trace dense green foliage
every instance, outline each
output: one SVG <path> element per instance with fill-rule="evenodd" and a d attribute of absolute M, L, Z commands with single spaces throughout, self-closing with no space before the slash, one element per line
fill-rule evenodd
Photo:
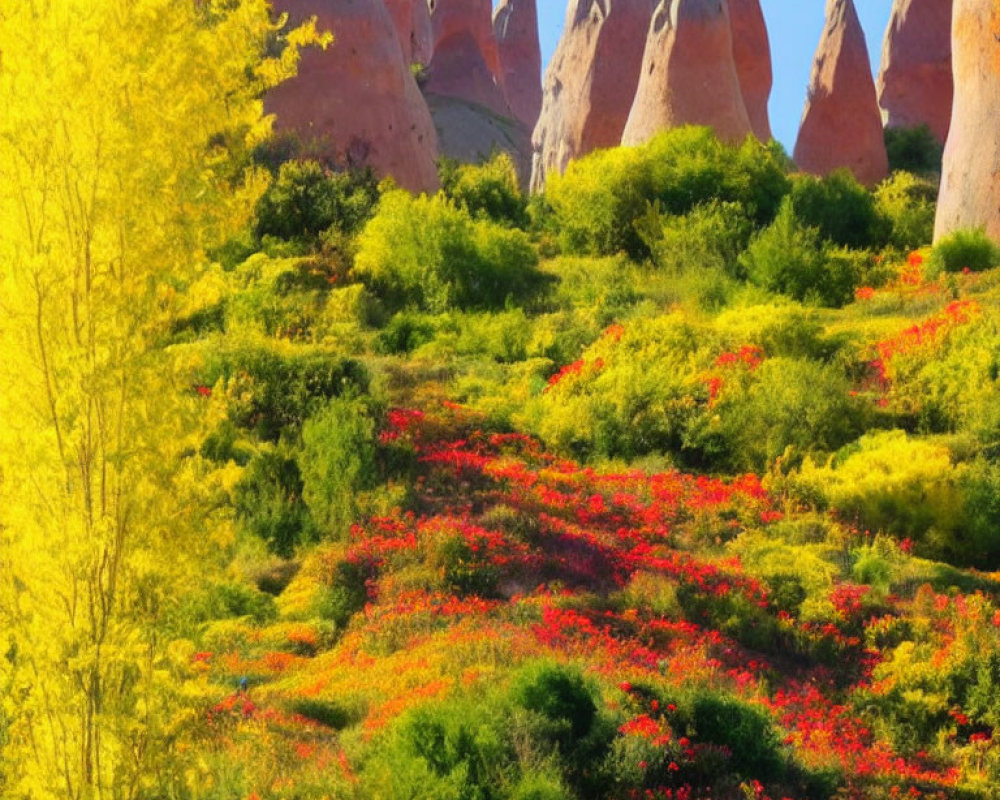
<path fill-rule="evenodd" d="M 940 174 L 942 165 L 943 147 L 926 124 L 910 128 L 885 128 L 885 139 L 890 168 L 893 171 L 904 171 L 920 175 L 929 175 Z"/>
<path fill-rule="evenodd" d="M 935 243 L 929 264 L 930 274 L 937 274 L 941 272 L 958 272 L 964 270 L 976 272 L 1000 266 L 1000 247 L 980 229 L 956 231 Z"/>

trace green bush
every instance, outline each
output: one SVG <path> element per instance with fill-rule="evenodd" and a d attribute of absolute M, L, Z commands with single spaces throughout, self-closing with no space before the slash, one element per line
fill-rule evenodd
<path fill-rule="evenodd" d="M 544 281 L 537 269 L 537 256 L 526 233 L 475 220 L 442 196 L 416 198 L 406 192 L 392 191 L 383 196 L 376 214 L 359 236 L 356 270 L 392 308 L 411 307 L 437 313 L 453 309 L 484 309 L 502 307 L 508 299 L 526 303 L 540 289 Z"/>
<path fill-rule="evenodd" d="M 1000 266 L 1000 246 L 986 235 L 984 229 L 970 229 L 956 231 L 942 238 L 935 243 L 928 265 L 928 271 L 933 276 L 942 272 L 981 271 Z"/>
<path fill-rule="evenodd" d="M 821 238 L 840 246 L 860 249 L 881 247 L 886 243 L 887 227 L 877 210 L 874 196 L 854 178 L 848 170 L 840 169 L 823 178 L 807 175 L 797 175 L 793 177 L 790 197 L 793 211 L 797 220 L 803 227 L 817 229 Z"/>
<path fill-rule="evenodd" d="M 731 698 L 713 694 L 703 694 L 695 697 L 692 707 L 692 723 L 700 741 L 725 747 L 731 752 L 729 766 L 743 777 L 766 781 L 781 778 L 785 770 L 785 761 L 780 749 L 780 741 L 769 716 L 763 711 Z"/>
<path fill-rule="evenodd" d="M 316 242 L 321 233 L 332 227 L 343 232 L 352 233 L 358 230 L 371 215 L 379 197 L 377 180 L 370 169 L 362 171 L 333 172 L 322 167 L 316 161 L 289 161 L 281 165 L 277 178 L 259 200 L 255 210 L 254 233 L 258 241 L 270 237 L 291 241 Z"/>
<path fill-rule="evenodd" d="M 740 380 L 736 378 L 723 388 L 715 406 L 713 415 L 706 420 L 703 427 L 692 432 L 690 444 L 704 448 L 709 459 L 737 470 L 763 471 L 791 447 L 796 458 L 811 452 L 830 452 L 853 440 L 866 428 L 867 408 L 863 402 L 849 395 L 850 385 L 842 372 L 835 367 L 801 359 L 770 358 Z"/>
<path fill-rule="evenodd" d="M 839 306 L 851 300 L 858 279 L 857 265 L 854 259 L 842 252 L 829 251 L 824 245 L 816 228 L 804 227 L 797 217 L 790 200 L 785 199 L 773 224 L 756 236 L 740 259 L 750 281 L 771 291 L 787 295 L 797 300 L 818 302 L 830 306 Z"/>
<path fill-rule="evenodd" d="M 252 460 L 234 490 L 234 502 L 237 520 L 243 528 L 264 540 L 272 552 L 283 557 L 291 557 L 298 545 L 317 540 L 317 532 L 306 506 L 302 501 L 303 484 L 296 460 L 285 453 L 284 448 L 263 451 Z"/>
<path fill-rule="evenodd" d="M 657 267 L 675 275 L 694 270 L 715 270 L 733 277 L 742 277 L 738 257 L 748 245 L 753 231 L 753 224 L 742 205 L 734 202 L 712 201 L 695 207 L 688 214 L 662 219 L 657 206 L 651 206 L 649 216 L 637 223 L 637 229 L 644 237 Z"/>
<path fill-rule="evenodd" d="M 212 387 L 220 380 L 224 381 L 229 399 L 229 418 L 237 427 L 255 432 L 262 439 L 276 443 L 283 432 L 296 434 L 306 418 L 329 399 L 344 393 L 362 394 L 367 391 L 369 379 L 366 369 L 360 362 L 320 348 L 300 348 L 285 350 L 265 344 L 253 344 L 217 347 L 209 352 L 200 383 Z"/>
<path fill-rule="evenodd" d="M 536 713 L 553 723 L 562 731 L 561 739 L 566 746 L 572 746 L 573 742 L 586 736 L 591 730 L 597 715 L 597 708 L 590 690 L 579 672 L 546 662 L 541 662 L 526 668 L 519 676 L 512 690 L 512 697 L 519 706 Z"/>
<path fill-rule="evenodd" d="M 388 354 L 402 354 L 411 352 L 422 345 L 433 340 L 436 332 L 435 324 L 424 315 L 416 312 L 408 311 L 401 311 L 393 316 L 389 321 L 377 334 L 374 345 L 377 352 Z"/>
<path fill-rule="evenodd" d="M 933 183 L 908 172 L 897 172 L 875 190 L 876 208 L 890 227 L 889 244 L 899 250 L 910 251 L 926 246 L 932 241 L 935 221 L 937 189 Z"/>
<path fill-rule="evenodd" d="M 564 248 L 569 252 L 612 255 L 622 251 L 637 259 L 647 258 L 650 250 L 635 225 L 657 201 L 664 213 L 673 216 L 685 215 L 697 206 L 714 201 L 737 203 L 755 225 L 768 224 L 776 212 L 781 199 L 788 192 L 787 160 L 778 145 L 765 146 L 751 138 L 736 148 L 721 143 L 708 128 L 687 127 L 665 132 L 643 145 L 598 151 L 571 163 L 564 175 L 551 177 L 545 192 Z"/>
<path fill-rule="evenodd" d="M 297 457 L 303 484 L 303 498 L 317 527 L 326 535 L 341 539 L 346 538 L 359 513 L 358 494 L 375 487 L 378 478 L 376 463 L 376 427 L 369 401 L 349 396 L 332 399 L 306 421 L 302 428 L 302 447 Z"/>
<path fill-rule="evenodd" d="M 932 175 L 941 173 L 943 153 L 943 147 L 926 124 L 912 127 L 885 129 L 885 142 L 891 172 L 904 171 L 920 175 Z"/>
<path fill-rule="evenodd" d="M 350 561 L 339 561 L 318 600 L 316 611 L 322 619 L 329 620 L 336 624 L 339 629 L 346 627 L 354 614 L 363 609 L 368 600 L 367 581 L 370 576 L 368 571 L 361 566 Z"/>
<path fill-rule="evenodd" d="M 473 218 L 489 220 L 499 224 L 523 228 L 529 224 L 527 200 L 519 188 L 516 168 L 509 154 L 501 151 L 482 165 L 462 164 L 446 160 L 441 170 L 442 192 L 459 207 L 469 213 Z"/>

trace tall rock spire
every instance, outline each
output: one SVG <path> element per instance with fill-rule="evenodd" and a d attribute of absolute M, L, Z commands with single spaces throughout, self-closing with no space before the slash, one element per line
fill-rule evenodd
<path fill-rule="evenodd" d="M 499 51 L 502 79 L 508 104 L 516 117 L 530 129 L 534 128 L 540 114 L 542 103 L 541 68 L 541 55 L 536 0 L 501 0 L 493 16 L 493 28 Z"/>
<path fill-rule="evenodd" d="M 405 58 L 412 64 L 426 65 L 430 62 L 433 51 L 433 33 L 427 0 L 384 0 L 396 27 Z"/>
<path fill-rule="evenodd" d="M 801 170 L 823 176 L 838 168 L 848 168 L 863 184 L 872 185 L 885 178 L 889 172 L 881 117 L 864 35 L 852 0 L 827 0 L 826 23 L 814 60 L 808 96 L 793 157 Z"/>
<path fill-rule="evenodd" d="M 951 33 L 952 0 L 895 0 L 882 51 L 882 63 L 878 81 L 879 102 L 888 127 L 912 127 L 926 124 L 942 144 L 946 141 L 950 124 L 953 96 Z"/>
<path fill-rule="evenodd" d="M 945 150 L 935 232 L 935 239 L 961 228 L 980 227 L 1000 242 L 1000 96 L 1000 5 L 994 0 L 955 0 L 952 27 L 952 45 L 955 85 L 954 104 L 949 135 Z"/>
<path fill-rule="evenodd" d="M 439 185 L 436 169 L 437 139 L 431 116 L 402 52 L 396 28 L 382 0 L 274 0 L 275 11 L 288 13 L 290 24 L 295 25 L 315 15 L 318 29 L 332 31 L 336 41 L 324 50 L 310 47 L 303 52 L 297 76 L 271 90 L 265 98 L 265 112 L 276 115 L 275 130 L 295 133 L 306 155 L 329 159 L 341 165 L 371 165 L 381 176 L 391 176 L 402 186 L 413 191 L 432 191 Z"/>
<path fill-rule="evenodd" d="M 764 142 L 770 141 L 772 137 L 768 111 L 768 103 L 773 83 L 772 63 L 769 39 L 766 23 L 759 0 L 729 0 L 729 9 L 732 26 L 733 53 L 740 86 L 752 129 L 757 138 Z"/>
<path fill-rule="evenodd" d="M 570 160 L 587 154 L 596 148 L 617 146 L 620 142 L 638 84 L 645 40 L 653 8 L 653 0 L 569 0 L 562 37 L 544 78 L 542 111 L 533 136 L 532 190 L 541 190 L 549 174 L 562 172 Z"/>
<path fill-rule="evenodd" d="M 660 131 L 689 124 L 710 126 L 723 141 L 739 142 L 752 131 L 735 66 L 731 24 L 726 0 L 660 0 L 649 28 L 641 74 L 634 102 L 623 135 L 622 144 L 640 144 Z"/>

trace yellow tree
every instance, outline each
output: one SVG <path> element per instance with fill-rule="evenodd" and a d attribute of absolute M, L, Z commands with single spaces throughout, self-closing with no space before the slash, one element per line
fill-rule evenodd
<path fill-rule="evenodd" d="M 165 718 L 158 707 L 168 672 L 167 646 L 157 636 L 159 618 L 174 581 L 199 552 L 197 483 L 184 456 L 197 429 L 196 400 L 179 383 L 169 349 L 157 346 L 173 315 L 177 292 L 205 262 L 205 251 L 244 223 L 264 179 L 246 166 L 245 152 L 266 134 L 259 95 L 295 69 L 297 46 L 316 39 L 309 27 L 291 34 L 280 49 L 267 0 L 0 0 L 0 688 L 2 692 L 0 796 L 15 798 L 137 798 L 166 791 L 166 771 L 184 722 Z"/>

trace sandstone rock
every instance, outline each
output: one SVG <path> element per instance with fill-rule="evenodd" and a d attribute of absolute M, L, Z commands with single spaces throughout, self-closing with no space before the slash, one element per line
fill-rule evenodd
<path fill-rule="evenodd" d="M 766 23 L 759 0 L 729 0 L 729 9 L 732 27 L 733 51 L 737 74 L 752 129 L 757 138 L 764 142 L 770 141 L 772 137 L 768 111 L 768 104 L 773 82 L 771 53 Z"/>
<path fill-rule="evenodd" d="M 948 140 L 945 148 L 941 188 L 937 211 L 935 239 L 961 228 L 984 227 L 990 236 L 1000 242 L 1000 103 L 1000 7 L 995 0 L 955 0 L 952 27 L 952 45 L 955 85 L 954 104 Z"/>
<path fill-rule="evenodd" d="M 878 81 L 879 101 L 888 127 L 910 127 L 926 124 L 942 144 L 946 141 L 951 117 L 953 86 L 951 55 L 951 30 L 952 0 L 895 0 L 883 45 L 881 70 Z"/>
<path fill-rule="evenodd" d="M 541 73 L 541 57 L 536 0 L 502 0 L 494 12 L 493 23 L 494 34 L 498 47 L 505 95 L 511 110 L 518 119 L 532 130 L 537 122 L 541 110 L 542 100 Z"/>
<path fill-rule="evenodd" d="M 335 161 L 341 165 L 371 165 L 381 176 L 390 175 L 402 186 L 413 191 L 432 191 L 439 185 L 436 170 L 437 138 L 429 110 L 404 59 L 393 22 L 382 0 L 274 0 L 275 12 L 288 12 L 291 25 L 316 15 L 319 30 L 332 30 L 337 40 L 325 50 L 310 48 L 303 52 L 297 77 L 273 89 L 265 99 L 265 112 L 276 115 L 275 130 L 296 133 L 305 154 Z"/>
<path fill-rule="evenodd" d="M 651 22 L 636 96 L 623 135 L 622 144 L 640 144 L 663 130 L 690 124 L 710 126 L 721 139 L 732 142 L 742 141 L 752 130 L 735 68 L 731 24 L 726 0 L 660 0 Z"/>
<path fill-rule="evenodd" d="M 393 18 L 404 54 L 409 63 L 426 65 L 431 61 L 433 50 L 433 30 L 427 0 L 385 0 L 388 10 Z"/>
<path fill-rule="evenodd" d="M 864 35 L 852 0 L 827 0 L 826 24 L 814 61 L 808 96 L 794 152 L 794 160 L 803 171 L 823 176 L 838 168 L 848 168 L 863 183 L 871 185 L 885 178 L 889 172 L 881 118 Z"/>
<path fill-rule="evenodd" d="M 509 116 L 511 112 L 504 95 L 499 50 L 493 33 L 491 0 L 431 0 L 431 16 L 434 34 L 434 54 L 428 67 L 424 91 L 436 95 L 450 97 L 480 105 L 502 116 Z"/>
<path fill-rule="evenodd" d="M 533 135 L 532 191 L 542 190 L 547 174 L 562 172 L 570 160 L 587 154 L 596 148 L 616 146 L 620 143 L 639 79 L 644 44 L 653 8 L 653 0 L 570 0 L 562 37 L 544 78 L 542 111 Z"/>

